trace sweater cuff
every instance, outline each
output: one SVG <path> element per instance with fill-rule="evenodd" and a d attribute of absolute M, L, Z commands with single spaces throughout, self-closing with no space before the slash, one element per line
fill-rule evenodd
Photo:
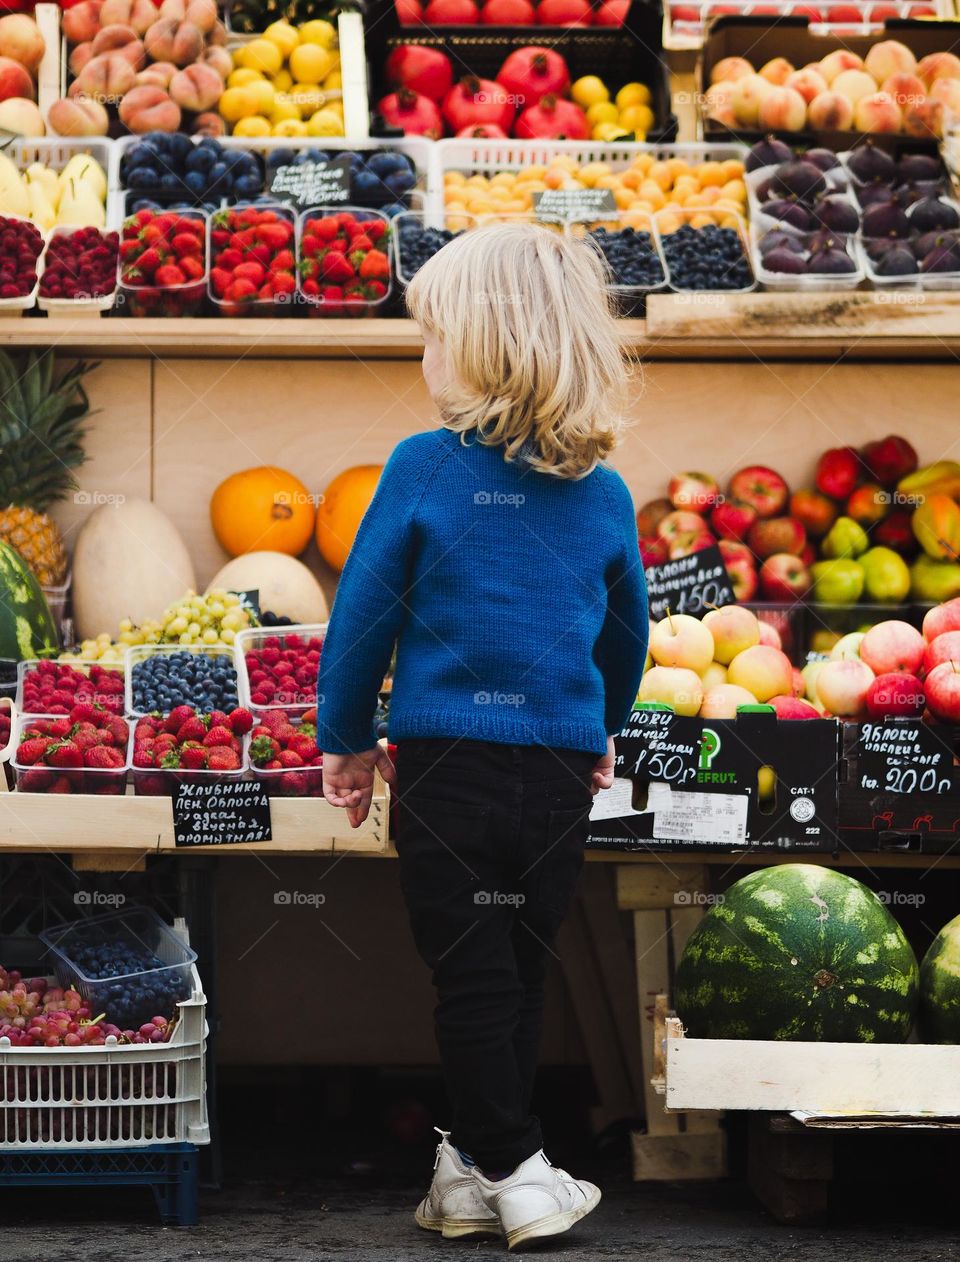
<path fill-rule="evenodd" d="M 372 721 L 368 729 L 351 727 L 339 730 L 335 733 L 331 727 L 319 722 L 317 728 L 316 743 L 321 752 L 339 755 L 346 755 L 362 753 L 376 746 L 378 739 Z"/>

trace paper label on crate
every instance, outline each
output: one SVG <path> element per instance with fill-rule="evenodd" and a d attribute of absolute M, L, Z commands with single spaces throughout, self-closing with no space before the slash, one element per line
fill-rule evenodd
<path fill-rule="evenodd" d="M 900 794 L 948 794 L 954 787 L 952 727 L 939 728 L 915 719 L 889 719 L 881 721 L 861 723 L 858 734 L 857 757 L 859 787 L 864 790 Z"/>
<path fill-rule="evenodd" d="M 268 192 L 276 200 L 299 209 L 345 203 L 350 200 L 351 178 L 350 158 L 345 155 L 327 162 L 309 162 L 298 165 L 287 165 L 278 167 L 271 176 Z"/>
<path fill-rule="evenodd" d="M 612 189 L 551 189 L 533 194 L 533 206 L 535 217 L 542 222 L 559 224 L 590 221 L 616 215 L 618 210 Z"/>
<path fill-rule="evenodd" d="M 651 619 L 658 620 L 666 616 L 667 612 L 698 616 L 712 608 L 735 603 L 735 598 L 722 555 L 715 545 L 687 556 L 661 564 L 649 566 L 645 570 Z"/>
<path fill-rule="evenodd" d="M 226 845 L 272 840 L 270 800 L 259 782 L 239 781 L 218 784 L 192 783 L 178 785 L 173 802 L 175 846 Z"/>
<path fill-rule="evenodd" d="M 633 782 L 627 779 L 615 778 L 611 788 L 599 791 L 595 796 L 589 818 L 593 821 L 624 817 L 639 814 L 632 804 Z"/>
<path fill-rule="evenodd" d="M 744 795 L 677 791 L 666 784 L 651 782 L 648 791 L 648 808 L 654 812 L 652 835 L 654 839 L 701 842 L 707 845 L 740 845 L 746 843 L 748 798 Z"/>

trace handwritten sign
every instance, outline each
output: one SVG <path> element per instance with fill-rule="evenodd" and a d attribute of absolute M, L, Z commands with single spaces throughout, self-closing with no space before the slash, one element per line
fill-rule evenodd
<path fill-rule="evenodd" d="M 945 740 L 931 725 L 912 719 L 890 719 L 881 721 L 861 723 L 858 734 L 857 755 L 859 787 L 864 790 L 900 794 L 918 793 L 939 795 L 951 792 L 953 785 L 953 753 L 949 738 Z"/>
<path fill-rule="evenodd" d="M 618 212 L 612 189 L 553 189 L 533 193 L 533 204 L 535 216 L 541 223 L 562 223 L 585 222 L 615 216 Z"/>
<path fill-rule="evenodd" d="M 735 598 L 722 555 L 716 546 L 711 546 L 688 556 L 649 567 L 645 569 L 651 618 L 657 620 L 665 616 L 667 612 L 688 614 L 698 616 L 713 608 L 735 603 Z"/>
<path fill-rule="evenodd" d="M 173 801 L 175 846 L 226 845 L 272 840 L 270 801 L 262 786 L 256 781 L 235 781 L 220 783 L 187 783 L 179 785 Z"/>
<path fill-rule="evenodd" d="M 340 204 L 349 202 L 351 185 L 351 166 L 349 157 L 343 156 L 327 162 L 307 162 L 297 165 L 287 165 L 276 168 L 270 180 L 269 193 L 276 200 L 299 209 L 310 207 Z"/>

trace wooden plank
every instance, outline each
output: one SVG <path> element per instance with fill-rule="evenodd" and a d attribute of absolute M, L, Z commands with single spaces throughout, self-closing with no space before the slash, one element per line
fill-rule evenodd
<path fill-rule="evenodd" d="M 79 853 L 72 857 L 72 866 L 75 871 L 96 872 L 141 872 L 146 870 L 146 855 L 131 856 L 123 852 L 118 853 L 105 850 Z"/>
<path fill-rule="evenodd" d="M 646 1134 L 635 1132 L 631 1135 L 634 1181 L 668 1181 L 718 1179 L 727 1175 L 725 1134 L 718 1130 L 712 1133 L 698 1134 Z"/>
<path fill-rule="evenodd" d="M 664 855 L 661 864 L 646 867 L 626 865 L 617 869 L 616 884 L 617 906 L 622 910 L 668 909 L 685 903 L 684 897 L 678 900 L 677 895 L 691 895 L 706 892 L 708 877 L 703 864 L 689 864 L 675 855 Z"/>
<path fill-rule="evenodd" d="M 754 1114 L 749 1121 L 748 1144 L 748 1181 L 751 1189 L 765 1207 L 779 1222 L 809 1225 L 824 1221 L 829 1209 L 830 1180 L 833 1174 L 833 1139 L 831 1135 L 803 1133 L 774 1133 L 767 1114 Z"/>
<path fill-rule="evenodd" d="M 682 1126 L 679 1119 L 664 1112 L 664 1100 L 657 1092 L 652 1082 L 655 1072 L 654 1039 L 654 1018 L 657 995 L 669 993 L 670 973 L 668 940 L 670 929 L 667 913 L 661 910 L 643 910 L 634 912 L 634 940 L 636 979 L 640 1017 L 641 1056 L 647 1135 L 678 1135 Z"/>

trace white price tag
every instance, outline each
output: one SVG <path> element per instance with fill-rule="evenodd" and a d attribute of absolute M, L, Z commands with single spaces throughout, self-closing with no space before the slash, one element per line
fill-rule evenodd
<path fill-rule="evenodd" d="M 648 807 L 654 811 L 653 838 L 666 840 L 695 841 L 710 844 L 738 845 L 746 842 L 747 828 L 748 796 L 744 795 L 674 791 L 666 784 L 651 782 L 648 791 Z"/>
<path fill-rule="evenodd" d="M 595 796 L 589 819 L 593 821 L 630 816 L 641 813 L 635 810 L 632 804 L 633 785 L 631 780 L 616 777 L 610 789 L 602 790 Z"/>

